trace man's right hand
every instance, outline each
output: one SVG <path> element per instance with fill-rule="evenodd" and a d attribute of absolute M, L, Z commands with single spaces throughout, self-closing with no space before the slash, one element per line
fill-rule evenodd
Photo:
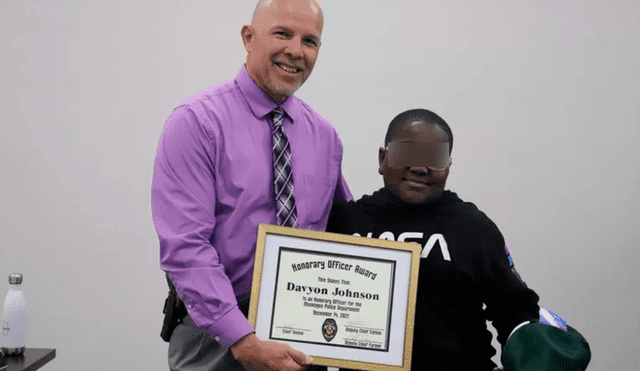
<path fill-rule="evenodd" d="M 242 364 L 247 371 L 299 371 L 304 370 L 307 366 L 312 364 L 313 358 L 306 355 L 302 352 L 295 350 L 286 344 L 274 341 L 261 341 L 255 334 L 251 333 L 240 340 L 231 346 L 231 351 L 236 360 Z"/>

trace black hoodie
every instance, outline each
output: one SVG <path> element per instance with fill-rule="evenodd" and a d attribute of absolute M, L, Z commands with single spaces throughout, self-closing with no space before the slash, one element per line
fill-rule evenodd
<path fill-rule="evenodd" d="M 498 341 L 503 345 L 513 328 L 522 322 L 539 319 L 538 295 L 522 282 L 511 262 L 503 237 L 494 223 L 472 203 L 462 201 L 454 192 L 446 191 L 436 200 L 428 204 L 414 205 L 398 201 L 384 188 L 369 196 L 364 196 L 358 201 L 334 205 L 326 231 L 384 239 L 419 243 L 422 248 L 418 287 L 412 360 L 412 370 L 491 370 L 496 366 L 490 359 L 497 352 L 491 345 L 491 335 L 486 326 L 486 319 L 491 320 L 498 333 Z"/>

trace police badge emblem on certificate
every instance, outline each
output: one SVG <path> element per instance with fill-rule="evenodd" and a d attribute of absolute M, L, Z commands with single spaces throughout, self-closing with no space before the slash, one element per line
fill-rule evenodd
<path fill-rule="evenodd" d="M 338 328 L 337 324 L 335 320 L 331 318 L 327 318 L 324 322 L 322 326 L 322 333 L 326 341 L 329 342 L 334 339 L 337 333 L 338 329 Z"/>

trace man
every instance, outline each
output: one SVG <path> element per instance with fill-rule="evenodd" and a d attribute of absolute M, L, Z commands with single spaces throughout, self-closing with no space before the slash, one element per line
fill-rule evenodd
<path fill-rule="evenodd" d="M 169 349 L 170 370 L 301 370 L 313 362 L 311 358 L 285 344 L 258 339 L 245 316 L 250 293 L 257 228 L 259 222 L 319 230 L 324 230 L 333 200 L 347 201 L 352 198 L 341 172 L 342 147 L 334 128 L 293 94 L 311 74 L 320 48 L 324 14 L 315 0 L 273 0 L 258 2 L 250 24 L 242 27 L 241 34 L 247 54 L 246 62 L 234 80 L 200 93 L 188 99 L 175 109 L 167 121 L 159 142 L 152 184 L 152 213 L 160 244 L 161 268 L 166 272 L 188 312 L 171 334 Z"/>
<path fill-rule="evenodd" d="M 502 235 L 495 224 L 472 203 L 463 201 L 454 193 L 445 189 L 450 169 L 453 134 L 448 124 L 433 112 L 421 108 L 401 113 L 391 121 L 384 143 L 385 147 L 379 150 L 379 172 L 383 177 L 385 187 L 354 202 L 334 204 L 327 231 L 418 243 L 422 248 L 416 305 L 412 363 L 411 370 L 468 370 L 491 371 L 497 366 L 490 360 L 496 352 L 491 345 L 491 335 L 486 326 L 486 319 L 491 320 L 498 333 L 498 342 L 509 345 L 508 351 L 503 351 L 503 364 L 509 365 L 508 370 L 584 370 L 591 354 L 584 338 L 572 328 L 559 329 L 539 325 L 538 295 L 526 286 L 517 273 Z"/>

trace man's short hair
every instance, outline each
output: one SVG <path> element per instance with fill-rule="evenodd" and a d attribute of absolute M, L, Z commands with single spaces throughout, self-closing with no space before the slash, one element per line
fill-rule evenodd
<path fill-rule="evenodd" d="M 449 138 L 449 152 L 451 153 L 453 146 L 453 134 L 451 129 L 444 119 L 443 119 L 434 112 L 424 109 L 411 109 L 398 114 L 390 123 L 387 131 L 384 143 L 385 147 L 387 146 L 389 142 L 393 139 L 399 130 L 405 125 L 417 121 L 437 125 L 443 129 L 447 134 Z"/>

